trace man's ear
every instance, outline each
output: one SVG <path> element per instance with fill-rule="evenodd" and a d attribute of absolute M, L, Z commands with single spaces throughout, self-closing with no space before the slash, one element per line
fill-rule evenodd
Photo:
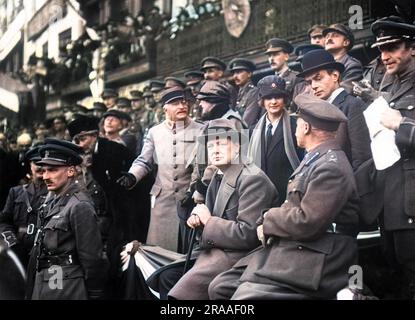
<path fill-rule="evenodd" d="M 351 43 L 349 39 L 345 38 L 343 42 L 344 47 L 348 48 L 350 44 Z"/>
<path fill-rule="evenodd" d="M 70 166 L 68 169 L 67 174 L 69 178 L 70 176 L 70 178 L 75 176 L 76 170 L 74 166 Z"/>

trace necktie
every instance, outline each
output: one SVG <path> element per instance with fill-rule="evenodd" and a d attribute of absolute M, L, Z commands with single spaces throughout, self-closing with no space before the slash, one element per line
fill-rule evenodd
<path fill-rule="evenodd" d="M 212 198 L 215 202 L 217 196 L 220 185 L 222 180 L 223 174 L 216 174 L 214 177 L 213 181 L 210 183 L 213 183 L 212 188 Z"/>
<path fill-rule="evenodd" d="M 266 134 L 266 146 L 267 152 L 272 139 L 272 134 L 273 136 L 272 132 L 273 126 L 270 122 L 270 124 L 268 124 Z"/>

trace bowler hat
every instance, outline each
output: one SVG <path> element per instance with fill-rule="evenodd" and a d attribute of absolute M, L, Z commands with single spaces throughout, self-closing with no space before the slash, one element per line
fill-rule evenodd
<path fill-rule="evenodd" d="M 183 88 L 178 86 L 174 87 L 168 88 L 162 91 L 160 96 L 160 100 L 163 105 L 166 104 L 170 103 L 175 100 L 181 99 L 181 100 L 185 99 L 185 93 Z"/>
<path fill-rule="evenodd" d="M 240 58 L 234 58 L 229 64 L 229 69 L 231 72 L 239 70 L 245 70 L 249 72 L 253 72 L 256 68 L 255 63 L 254 64 L 251 60 Z"/>
<path fill-rule="evenodd" d="M 308 94 L 300 94 L 295 97 L 294 101 L 298 108 L 296 113 L 290 115 L 301 117 L 305 121 L 309 123 L 315 128 L 327 131 L 336 131 L 341 122 L 346 122 L 347 118 L 341 110 L 332 104 L 327 101 Z"/>
<path fill-rule="evenodd" d="M 341 34 L 347 38 L 350 42 L 349 46 L 348 47 L 349 51 L 354 45 L 355 39 L 352 31 L 349 27 L 345 25 L 340 23 L 336 23 L 331 25 L 325 29 L 323 31 L 323 36 L 325 36 L 329 33 L 331 32 L 335 32 Z"/>
<path fill-rule="evenodd" d="M 300 77 L 304 77 L 310 74 L 320 70 L 334 69 L 340 72 L 340 75 L 344 70 L 345 66 L 341 63 L 335 61 L 333 56 L 327 51 L 323 49 L 316 49 L 318 50 L 313 50 L 307 53 L 303 56 L 302 63 L 302 67 L 303 71 L 296 76 Z"/>
<path fill-rule="evenodd" d="M 267 41 L 265 45 L 266 49 L 265 53 L 267 54 L 275 52 L 283 51 L 288 54 L 292 53 L 294 49 L 292 45 L 287 41 L 283 39 L 277 38 L 272 38 Z"/>
<path fill-rule="evenodd" d="M 73 138 L 78 134 L 94 132 L 94 131 L 98 132 L 99 128 L 99 119 L 96 117 L 91 116 L 79 115 L 76 119 L 70 122 L 67 127 L 70 137 Z"/>
<path fill-rule="evenodd" d="M 399 42 L 407 40 L 411 41 L 415 40 L 415 25 L 406 23 L 401 17 L 395 16 L 389 16 L 377 20 L 371 25 L 371 29 L 373 33 L 376 37 L 376 42 L 372 46 L 372 48 L 381 46 L 386 44 Z"/>
<path fill-rule="evenodd" d="M 289 94 L 286 90 L 286 84 L 284 79 L 276 75 L 270 75 L 263 78 L 257 83 L 257 87 L 259 91 L 258 93 L 260 99 L 267 98 L 283 96 L 288 98 Z"/>
<path fill-rule="evenodd" d="M 313 44 L 302 44 L 304 45 L 300 45 L 295 48 L 294 52 L 297 57 L 296 60 L 297 62 L 301 62 L 305 54 L 313 50 L 316 50 L 321 49 L 323 48 L 319 45 Z"/>
<path fill-rule="evenodd" d="M 209 68 L 216 68 L 224 71 L 226 69 L 226 65 L 223 61 L 218 58 L 209 56 L 202 59 L 201 64 L 201 70 L 203 71 Z"/>
<path fill-rule="evenodd" d="M 83 161 L 80 155 L 83 151 L 81 147 L 80 147 L 75 144 L 68 141 L 51 138 L 47 138 L 44 145 L 40 147 L 39 152 L 41 160 L 37 162 L 35 163 L 39 165 L 62 166 L 80 165 Z"/>

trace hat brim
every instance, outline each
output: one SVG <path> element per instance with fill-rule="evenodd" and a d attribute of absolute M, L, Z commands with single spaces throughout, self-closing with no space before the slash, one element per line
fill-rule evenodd
<path fill-rule="evenodd" d="M 254 71 L 246 67 L 240 66 L 236 66 L 238 67 L 235 67 L 231 69 L 230 68 L 230 72 L 238 71 L 243 70 L 251 73 Z"/>
<path fill-rule="evenodd" d="M 260 95 L 260 99 L 269 99 L 275 97 L 287 97 L 289 96 L 289 92 L 287 91 L 275 88 L 274 87 L 274 92 L 268 94 L 262 95 Z"/>
<path fill-rule="evenodd" d="M 312 73 L 316 72 L 320 70 L 334 69 L 340 72 L 341 75 L 343 73 L 345 68 L 343 64 L 338 62 L 331 62 L 327 63 L 324 63 L 308 69 L 304 70 L 296 76 L 303 78 Z"/>
<path fill-rule="evenodd" d="M 57 161 L 50 159 L 44 159 L 36 162 L 35 161 L 36 165 L 42 166 L 44 165 L 57 166 L 72 166 L 65 162 Z"/>
<path fill-rule="evenodd" d="M 187 86 L 195 85 L 203 81 L 202 80 L 202 79 L 198 80 L 191 80 L 186 83 Z"/>
<path fill-rule="evenodd" d="M 172 102 L 176 100 L 184 100 L 185 98 L 185 96 L 183 95 L 179 95 L 181 96 L 175 96 L 165 101 L 164 104 L 167 104 Z"/>
<path fill-rule="evenodd" d="M 230 137 L 231 138 L 236 137 L 238 138 L 237 142 L 243 144 L 245 141 L 245 143 L 249 142 L 249 140 L 247 136 L 239 131 L 231 130 L 225 131 L 221 130 L 217 132 L 214 132 L 202 135 L 197 138 L 198 142 L 203 145 L 206 145 L 207 141 L 218 138 L 226 138 Z"/>
<path fill-rule="evenodd" d="M 375 48 L 388 44 L 390 44 L 405 41 L 405 39 L 403 38 L 395 38 L 391 39 L 378 41 L 371 45 L 371 48 Z"/>
<path fill-rule="evenodd" d="M 205 65 L 201 68 L 200 69 L 203 73 L 206 69 L 211 68 L 216 68 L 221 70 L 225 70 L 227 68 L 225 67 L 224 69 L 224 67 L 217 64 L 207 64 L 209 65 Z"/>

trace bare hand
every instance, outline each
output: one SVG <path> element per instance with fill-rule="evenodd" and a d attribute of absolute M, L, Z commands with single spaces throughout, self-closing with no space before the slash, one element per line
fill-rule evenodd
<path fill-rule="evenodd" d="M 400 112 L 397 110 L 389 108 L 382 113 L 380 119 L 382 125 L 389 129 L 391 129 L 397 131 L 401 122 L 403 118 Z"/>
<path fill-rule="evenodd" d="M 192 215 L 196 215 L 198 218 L 200 223 L 198 226 L 202 225 L 206 225 L 206 224 L 211 217 L 211 214 L 209 210 L 206 205 L 202 204 L 199 204 L 193 209 L 192 214 Z M 190 219 L 192 216 L 189 218 Z"/>
<path fill-rule="evenodd" d="M 263 246 L 265 246 L 265 237 L 263 231 L 263 226 L 262 224 L 257 227 L 257 236 L 259 240 L 260 240 Z"/>

